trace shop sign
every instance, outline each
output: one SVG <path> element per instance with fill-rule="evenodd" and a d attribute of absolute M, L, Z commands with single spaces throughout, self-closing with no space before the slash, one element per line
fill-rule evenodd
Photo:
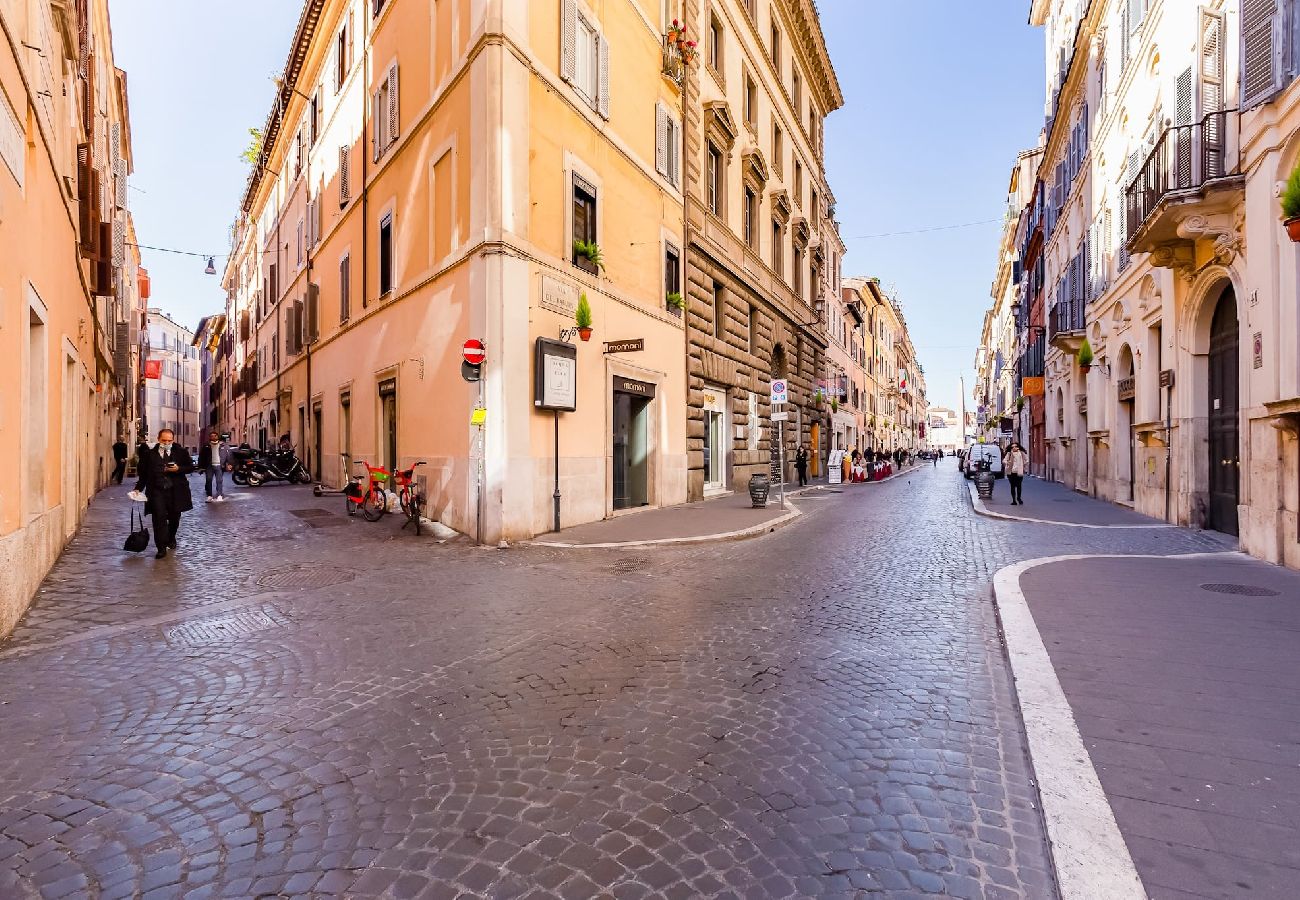
<path fill-rule="evenodd" d="M 1169 388 L 1174 386 L 1175 382 L 1175 371 L 1172 369 L 1165 369 L 1160 372 L 1159 381 L 1160 388 Z"/>
<path fill-rule="evenodd" d="M 654 398 L 656 386 L 652 383 L 643 382 L 614 375 L 613 382 L 613 390 L 617 392 L 631 394 L 648 398 Z"/>
<path fill-rule="evenodd" d="M 535 346 L 535 367 L 534 402 L 536 408 L 564 411 L 576 411 L 576 346 L 556 340 L 538 337 Z"/>
<path fill-rule="evenodd" d="M 541 292 L 540 307 L 571 318 L 576 312 L 579 292 L 577 286 L 548 275 L 541 275 Z"/>
<path fill-rule="evenodd" d="M 1253 336 L 1253 369 L 1261 369 L 1263 365 L 1263 349 L 1262 332 L 1256 332 Z"/>
<path fill-rule="evenodd" d="M 1119 401 L 1125 401 L 1134 400 L 1136 391 L 1135 386 L 1135 378 L 1130 377 L 1119 380 L 1117 387 Z"/>
<path fill-rule="evenodd" d="M 604 342 L 604 351 L 606 354 L 613 353 L 618 353 L 635 352 L 644 350 L 644 339 L 633 339 Z"/>
<path fill-rule="evenodd" d="M 1022 381 L 1022 396 L 1029 397 L 1040 396 L 1044 396 L 1044 377 L 1025 377 Z"/>

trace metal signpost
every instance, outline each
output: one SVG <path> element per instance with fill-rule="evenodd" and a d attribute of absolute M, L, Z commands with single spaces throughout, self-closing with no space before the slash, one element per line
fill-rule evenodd
<path fill-rule="evenodd" d="M 477 445 L 476 486 L 476 542 L 483 544 L 483 518 L 485 505 L 484 490 L 485 446 L 485 434 L 486 410 L 484 404 L 484 387 L 481 376 L 481 367 L 487 357 L 483 343 L 476 339 L 468 339 L 463 346 L 462 377 L 468 382 L 478 384 L 478 397 L 471 415 L 471 426 L 477 429 L 473 443 Z"/>
<path fill-rule="evenodd" d="M 780 499 L 781 508 L 785 510 L 785 497 L 784 438 L 784 423 L 788 418 L 788 412 L 783 408 L 788 401 L 788 382 L 784 379 L 773 379 L 770 386 L 770 400 L 774 410 L 770 418 L 777 423 Z"/>

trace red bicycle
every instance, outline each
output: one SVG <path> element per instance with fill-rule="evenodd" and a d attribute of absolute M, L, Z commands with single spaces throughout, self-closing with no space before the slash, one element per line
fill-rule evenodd
<path fill-rule="evenodd" d="M 360 475 L 354 476 L 344 492 L 348 516 L 354 515 L 359 509 L 367 521 L 378 521 L 387 511 L 386 486 L 391 476 L 390 472 L 381 466 L 373 467 L 364 461 L 360 460 L 353 465 L 366 467 L 365 487 L 362 486 L 362 479 Z"/>
<path fill-rule="evenodd" d="M 416 536 L 420 535 L 420 521 L 425 505 L 425 498 L 414 478 L 415 468 L 426 465 L 425 461 L 414 462 L 410 469 L 397 472 L 395 478 L 395 483 L 399 490 L 399 499 L 400 507 L 407 517 L 407 522 L 401 527 L 405 529 L 407 525 L 414 524 Z"/>

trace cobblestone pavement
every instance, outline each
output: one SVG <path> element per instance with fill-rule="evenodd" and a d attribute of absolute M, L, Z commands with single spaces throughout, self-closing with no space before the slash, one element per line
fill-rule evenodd
<path fill-rule="evenodd" d="M 1300 666 L 1295 640 L 1300 631 L 1300 574 L 1242 557 L 1211 556 L 1177 560 L 1088 559 L 1058 562 L 1030 569 L 1021 576 L 1021 584 L 1115 818 L 1148 893 L 1157 900 L 1296 897 L 1300 874 L 1300 705 L 1294 697 Z"/>
<path fill-rule="evenodd" d="M 988 588 L 992 572 L 1015 559 L 1092 550 L 1162 553 L 1220 548 L 1185 530 L 1086 530 L 977 518 L 951 461 L 884 485 L 807 502 L 797 524 L 754 540 L 701 547 L 572 551 L 541 547 L 489 551 L 402 534 L 392 519 L 374 524 L 342 517 L 342 499 L 275 485 L 187 516 L 177 553 L 163 561 L 121 553 L 125 505 L 103 496 L 0 659 L 0 897 L 635 897 L 948 896 L 972 898 L 1053 897 L 1043 829 Z"/>

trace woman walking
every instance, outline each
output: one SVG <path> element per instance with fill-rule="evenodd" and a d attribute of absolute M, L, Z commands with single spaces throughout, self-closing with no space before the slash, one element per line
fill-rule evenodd
<path fill-rule="evenodd" d="M 1011 493 L 1011 501 L 1013 505 L 1023 505 L 1022 490 L 1023 481 L 1027 466 L 1027 455 L 1021 445 L 1017 442 L 1013 442 L 1006 458 L 1006 471 Z"/>

